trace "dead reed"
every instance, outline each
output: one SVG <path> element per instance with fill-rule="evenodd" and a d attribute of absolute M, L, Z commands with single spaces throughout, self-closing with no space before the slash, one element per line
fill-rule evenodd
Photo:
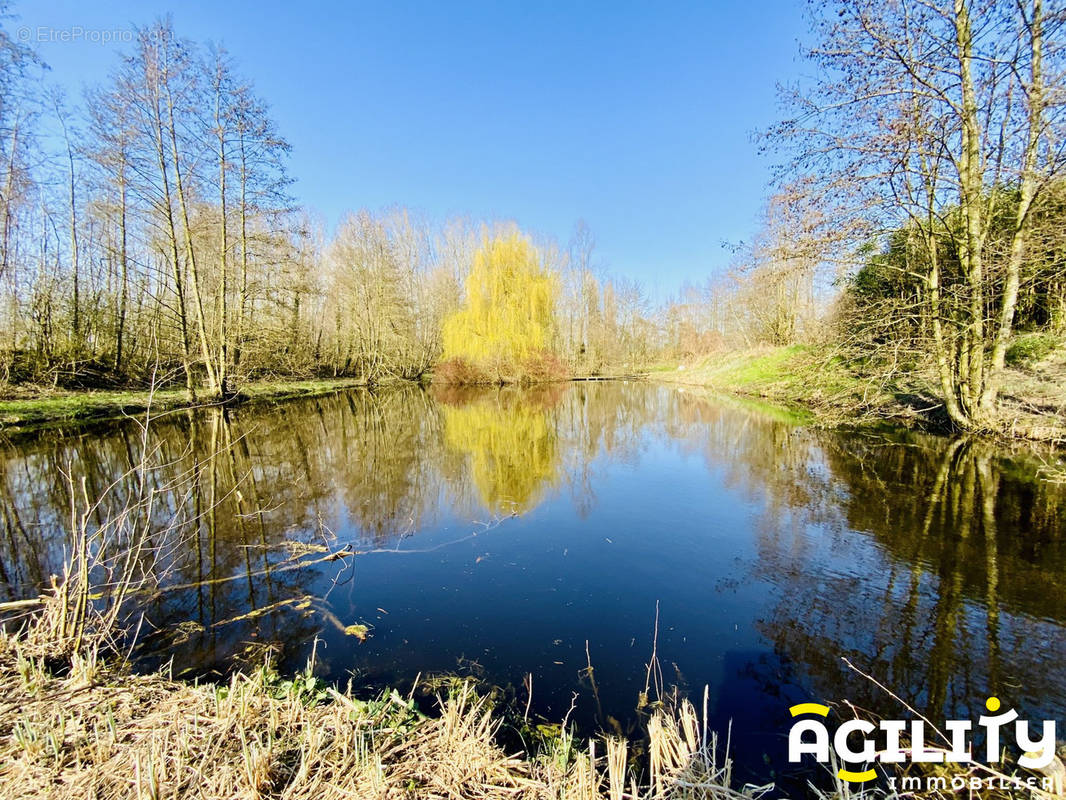
<path fill-rule="evenodd" d="M 106 664 L 95 655 L 75 656 L 61 672 L 13 635 L 0 636 L 0 796 L 7 798 L 78 798 L 156 800 L 167 798 L 440 798 L 561 798 L 579 800 L 636 798 L 752 798 L 765 790 L 730 788 L 730 761 L 719 762 L 717 740 L 704 738 L 694 707 L 685 701 L 673 713 L 664 708 L 653 712 L 648 726 L 651 770 L 643 777 L 626 741 L 616 738 L 580 747 L 566 731 L 535 753 L 508 753 L 496 742 L 501 719 L 466 685 L 439 699 L 438 713 L 424 717 L 411 700 L 393 692 L 368 703 L 319 683 L 306 674 L 284 682 L 268 668 L 234 676 L 225 684 L 197 685 L 173 681 L 160 674 L 140 675 Z"/>

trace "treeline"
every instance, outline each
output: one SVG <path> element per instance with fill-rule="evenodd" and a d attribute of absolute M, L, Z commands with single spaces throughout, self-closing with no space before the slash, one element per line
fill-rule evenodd
<path fill-rule="evenodd" d="M 661 358 L 689 359 L 720 350 L 751 348 L 761 345 L 775 346 L 823 340 L 826 334 L 826 318 L 838 293 L 837 278 L 844 268 L 840 260 L 840 233 L 835 217 L 808 180 L 796 180 L 775 193 L 767 202 L 758 231 L 751 241 L 734 246 L 730 268 L 709 278 L 703 285 L 685 285 L 677 298 L 664 304 L 659 313 L 663 330 Z"/>
<path fill-rule="evenodd" d="M 66 385 L 114 383 L 144 379 L 158 369 L 160 379 L 180 379 L 190 388 L 221 395 L 235 374 L 259 368 L 269 354 L 291 349 L 291 318 L 310 286 L 303 267 L 311 248 L 309 232 L 285 194 L 289 181 L 284 162 L 289 146 L 278 133 L 265 105 L 221 49 L 204 50 L 178 38 L 166 23 L 139 30 L 134 48 L 121 60 L 108 83 L 88 90 L 83 114 L 71 110 L 59 92 L 28 76 L 35 70 L 34 54 L 5 38 L 2 113 L 4 184 L 0 265 L 4 296 L 2 370 L 7 381 L 45 381 Z"/>
<path fill-rule="evenodd" d="M 595 372 L 646 360 L 658 343 L 640 287 L 606 276 L 593 260 L 594 240 L 582 222 L 566 246 L 522 236 L 513 225 L 454 219 L 436 225 L 402 208 L 349 214 L 331 235 L 290 197 L 289 147 L 261 97 L 225 51 L 182 40 L 165 20 L 140 30 L 107 82 L 86 92 L 82 112 L 43 81 L 35 54 L 3 32 L 0 42 L 0 187 L 0 377 L 7 382 L 80 388 L 177 382 L 196 395 L 217 396 L 235 392 L 242 381 L 266 375 L 355 376 L 373 383 L 389 377 L 417 378 L 425 374 L 444 354 L 446 319 L 460 312 L 470 297 L 468 281 L 478 251 L 518 237 L 547 276 L 544 339 L 538 345 L 569 372 Z"/>
<path fill-rule="evenodd" d="M 639 285 L 606 274 L 587 225 L 579 223 L 567 243 L 525 234 L 511 223 L 454 219 L 436 223 L 403 208 L 351 213 L 331 232 L 289 196 L 288 147 L 266 104 L 224 51 L 181 40 L 166 21 L 141 29 L 106 83 L 87 92 L 81 112 L 40 80 L 34 52 L 0 35 L 0 376 L 5 382 L 71 387 L 176 383 L 199 395 L 226 395 L 248 380 L 270 375 L 358 377 L 369 382 L 436 375 L 471 382 L 626 372 L 655 362 L 692 358 L 728 348 L 820 342 L 873 376 L 919 375 L 958 429 L 992 428 L 1007 361 L 1019 328 L 1061 337 L 1066 311 L 1062 230 L 1066 229 L 1066 92 L 1065 9 L 1037 0 L 992 3 L 835 0 L 814 8 L 813 77 L 785 92 L 792 113 L 762 138 L 782 164 L 778 190 L 767 204 L 761 232 L 735 250 L 731 268 L 653 308 Z"/>

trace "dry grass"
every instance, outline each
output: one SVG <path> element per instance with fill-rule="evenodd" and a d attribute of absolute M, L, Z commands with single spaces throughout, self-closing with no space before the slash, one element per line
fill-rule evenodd
<path fill-rule="evenodd" d="M 728 759 L 719 767 L 714 739 L 705 738 L 692 705 L 683 702 L 676 711 L 656 710 L 649 723 L 650 771 L 634 770 L 628 742 L 616 738 L 580 749 L 569 734 L 552 740 L 538 753 L 507 753 L 496 743 L 500 720 L 467 685 L 439 700 L 439 714 L 422 716 L 411 701 L 394 693 L 370 703 L 326 687 L 306 675 L 284 682 L 268 669 L 236 676 L 225 685 L 191 685 L 156 675 L 136 675 L 104 665 L 96 656 L 75 655 L 57 671 L 55 662 L 13 635 L 0 637 L 0 796 L 7 798 L 230 798 L 500 798 L 720 798 L 724 800 L 757 796 L 762 790 L 731 790 Z"/>
<path fill-rule="evenodd" d="M 507 752 L 497 741 L 502 718 L 468 684 L 456 683 L 430 716 L 420 713 L 411 699 L 393 692 L 369 702 L 323 685 L 308 672 L 286 681 L 268 668 L 232 677 L 228 683 L 198 685 L 174 681 L 161 674 L 139 675 L 106 664 L 93 652 L 71 655 L 61 663 L 17 636 L 2 634 L 0 642 L 0 797 L 162 800 L 166 798 L 291 798 L 295 800 L 438 798 L 442 800 L 548 800 L 749 800 L 773 793 L 773 787 L 733 786 L 730 763 L 690 702 L 657 706 L 647 719 L 646 738 L 636 746 L 616 736 L 580 744 L 566 729 L 533 752 Z M 949 799 L 960 796 L 954 791 L 894 791 L 876 787 L 859 790 L 839 781 L 831 789 L 810 786 L 810 795 L 825 800 L 894 800 L 905 797 Z M 1003 798 L 1050 796 L 1009 787 L 978 796 Z M 1006 777 L 983 766 L 960 767 L 958 774 Z"/>

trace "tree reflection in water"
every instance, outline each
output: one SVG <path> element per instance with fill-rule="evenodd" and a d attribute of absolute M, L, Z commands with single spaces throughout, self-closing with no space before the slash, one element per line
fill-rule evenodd
<path fill-rule="evenodd" d="M 282 649 L 282 665 L 301 667 L 315 637 L 323 637 L 322 668 L 338 679 L 355 667 L 386 680 L 403 680 L 430 666 L 478 658 L 500 680 L 519 682 L 530 670 L 548 702 L 577 690 L 589 639 L 606 714 L 628 713 L 648 654 L 640 650 L 655 600 L 663 600 L 663 652 L 694 685 L 712 682 L 722 725 L 737 714 L 767 715 L 759 724 L 776 731 L 784 695 L 841 699 L 893 713 L 892 702 L 842 664 L 842 655 L 940 718 L 993 691 L 1033 714 L 1066 709 L 1066 635 L 1066 488 L 1037 480 L 1033 465 L 982 442 L 920 435 L 823 431 L 798 426 L 791 415 L 686 391 L 635 383 L 577 384 L 527 390 L 396 387 L 264 405 L 171 414 L 151 425 L 148 445 L 161 447 L 163 465 L 147 478 L 163 488 L 182 472 L 193 476 L 189 492 L 162 496 L 155 510 L 161 521 L 181 511 L 197 521 L 188 547 L 152 553 L 162 584 L 137 600 L 146 617 L 144 651 L 149 664 L 174 657 L 179 669 L 226 670 L 238 654 L 268 644 Z M 0 459 L 0 593 L 6 600 L 35 593 L 61 565 L 69 510 L 59 471 L 71 467 L 97 494 L 138 461 L 142 444 L 135 425 L 115 423 L 5 441 Z M 96 513 L 102 518 L 134 489 L 120 479 Z M 366 646 L 345 637 L 342 628 L 360 621 L 376 626 Z M 357 555 L 336 561 L 320 561 L 321 548 L 347 547 Z M 479 521 L 505 518 L 520 515 L 472 542 Z M 527 635 L 512 635 L 520 617 Z"/>
<path fill-rule="evenodd" d="M 468 458 L 470 476 L 486 509 L 496 513 L 523 513 L 537 504 L 542 490 L 557 483 L 559 468 L 556 429 L 549 412 L 558 404 L 563 392 L 561 386 L 550 386 L 531 391 L 506 388 L 495 391 L 468 391 L 453 389 L 438 389 L 433 395 L 440 401 L 444 419 L 444 439 L 446 446 Z"/>

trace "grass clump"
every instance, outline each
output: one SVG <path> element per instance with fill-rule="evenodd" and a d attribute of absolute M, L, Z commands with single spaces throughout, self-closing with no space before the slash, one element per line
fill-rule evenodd
<path fill-rule="evenodd" d="M 232 677 L 225 683 L 192 684 L 160 674 L 134 675 L 121 662 L 105 663 L 100 656 L 73 655 L 60 663 L 19 636 L 0 633 L 0 796 L 24 798 L 92 798 L 102 800 L 139 800 L 188 797 L 314 800 L 378 800 L 382 798 L 452 798 L 456 800 L 750 800 L 773 796 L 773 786 L 734 786 L 730 759 L 722 756 L 716 734 L 708 733 L 699 713 L 688 700 L 655 703 L 646 719 L 644 738 L 634 743 L 614 734 L 588 741 L 578 740 L 567 725 L 545 726 L 544 736 L 531 737 L 528 751 L 508 751 L 499 743 L 503 718 L 469 681 L 450 681 L 430 714 L 421 712 L 412 698 L 390 690 L 368 701 L 357 698 L 350 686 L 340 691 L 313 677 L 312 669 L 284 680 L 268 666 Z M 951 790 L 893 789 L 891 784 L 856 787 L 835 779 L 808 787 L 810 796 L 824 800 L 931 800 L 958 796 Z M 1024 788 L 1018 779 L 978 766 L 954 765 L 936 771 L 948 777 L 1002 777 L 1008 783 L 981 795 L 998 800 L 1052 796 Z"/>
<path fill-rule="evenodd" d="M 1029 367 L 1041 361 L 1058 349 L 1062 344 L 1059 338 L 1050 332 L 1035 332 L 1016 336 L 1007 349 L 1005 356 L 1006 364 L 1013 367 Z"/>

